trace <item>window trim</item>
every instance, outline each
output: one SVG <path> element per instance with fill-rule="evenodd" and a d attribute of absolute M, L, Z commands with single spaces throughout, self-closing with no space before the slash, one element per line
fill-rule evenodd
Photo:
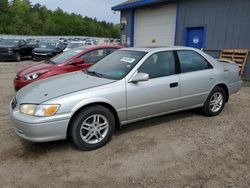
<path fill-rule="evenodd" d="M 120 48 L 114 48 L 108 47 L 110 48 L 105 48 L 108 49 L 108 56 L 110 54 L 119 49 Z M 115 49 L 113 52 L 110 51 L 112 50 Z"/>
<path fill-rule="evenodd" d="M 199 71 L 203 71 L 207 70 L 214 69 L 214 66 L 206 59 L 208 58 L 206 58 L 201 54 L 200 53 L 193 50 L 187 49 L 181 49 L 179 50 L 174 50 L 176 54 L 176 60 L 178 64 L 179 72 L 179 74 L 183 74 L 195 72 Z M 203 57 L 210 67 L 210 68 L 200 70 L 196 70 L 187 72 L 182 72 L 181 69 L 181 65 L 178 53 L 178 51 L 190 51 L 195 53 L 202 57 Z"/>
<path fill-rule="evenodd" d="M 139 70 L 149 58 L 158 53 L 167 52 L 168 52 L 172 53 L 174 61 L 174 69 L 175 69 L 173 74 L 169 75 L 162 76 L 153 78 L 149 78 L 149 80 L 154 79 L 166 77 L 172 76 L 178 74 L 177 72 L 178 72 L 177 70 L 178 66 L 177 64 L 174 50 L 166 50 L 162 51 L 159 51 L 155 52 L 148 57 L 147 58 L 141 65 L 137 68 L 136 73 L 139 73 Z"/>

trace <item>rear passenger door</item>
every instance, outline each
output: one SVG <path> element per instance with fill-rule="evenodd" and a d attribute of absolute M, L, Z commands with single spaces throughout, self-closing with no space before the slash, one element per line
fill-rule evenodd
<path fill-rule="evenodd" d="M 211 64 L 201 55 L 198 52 L 190 50 L 178 50 L 177 53 L 179 59 L 181 72 L 180 75 L 180 108 L 187 108 L 202 105 L 205 101 L 209 93 L 211 88 L 214 84 L 215 80 L 213 76 L 213 68 Z"/>

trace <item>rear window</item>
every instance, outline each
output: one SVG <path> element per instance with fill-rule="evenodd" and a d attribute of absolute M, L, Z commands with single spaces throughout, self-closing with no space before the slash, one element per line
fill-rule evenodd
<path fill-rule="evenodd" d="M 75 49 L 69 50 L 63 53 L 62 53 L 59 55 L 53 58 L 52 58 L 50 62 L 52 62 L 54 64 L 59 64 L 63 63 L 68 60 L 75 56 L 76 55 L 82 52 L 84 50 L 78 49 L 77 48 Z"/>
<path fill-rule="evenodd" d="M 177 51 L 177 52 L 179 59 L 181 68 L 181 72 L 184 73 L 191 72 L 208 69 L 212 68 L 211 64 L 202 56 L 196 52 L 195 51 L 187 50 L 179 50 L 181 51 Z"/>

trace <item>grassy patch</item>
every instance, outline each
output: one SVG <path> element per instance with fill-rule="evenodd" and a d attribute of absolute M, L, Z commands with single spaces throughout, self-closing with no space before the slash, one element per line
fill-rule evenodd
<path fill-rule="evenodd" d="M 250 87 L 250 80 L 247 81 L 246 79 L 243 84 L 245 86 Z"/>

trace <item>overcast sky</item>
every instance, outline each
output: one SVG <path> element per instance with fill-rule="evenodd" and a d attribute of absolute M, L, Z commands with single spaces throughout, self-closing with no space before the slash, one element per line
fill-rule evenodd
<path fill-rule="evenodd" d="M 104 20 L 109 22 L 118 23 L 119 23 L 120 17 L 119 11 L 115 14 L 111 11 L 111 7 L 127 0 L 31 0 L 32 4 L 39 3 L 42 5 L 44 5 L 48 8 L 54 10 L 58 7 L 59 7 L 65 11 L 71 13 L 71 12 L 78 13 L 84 16 L 92 17 L 92 18 L 96 17 L 99 20 Z"/>

